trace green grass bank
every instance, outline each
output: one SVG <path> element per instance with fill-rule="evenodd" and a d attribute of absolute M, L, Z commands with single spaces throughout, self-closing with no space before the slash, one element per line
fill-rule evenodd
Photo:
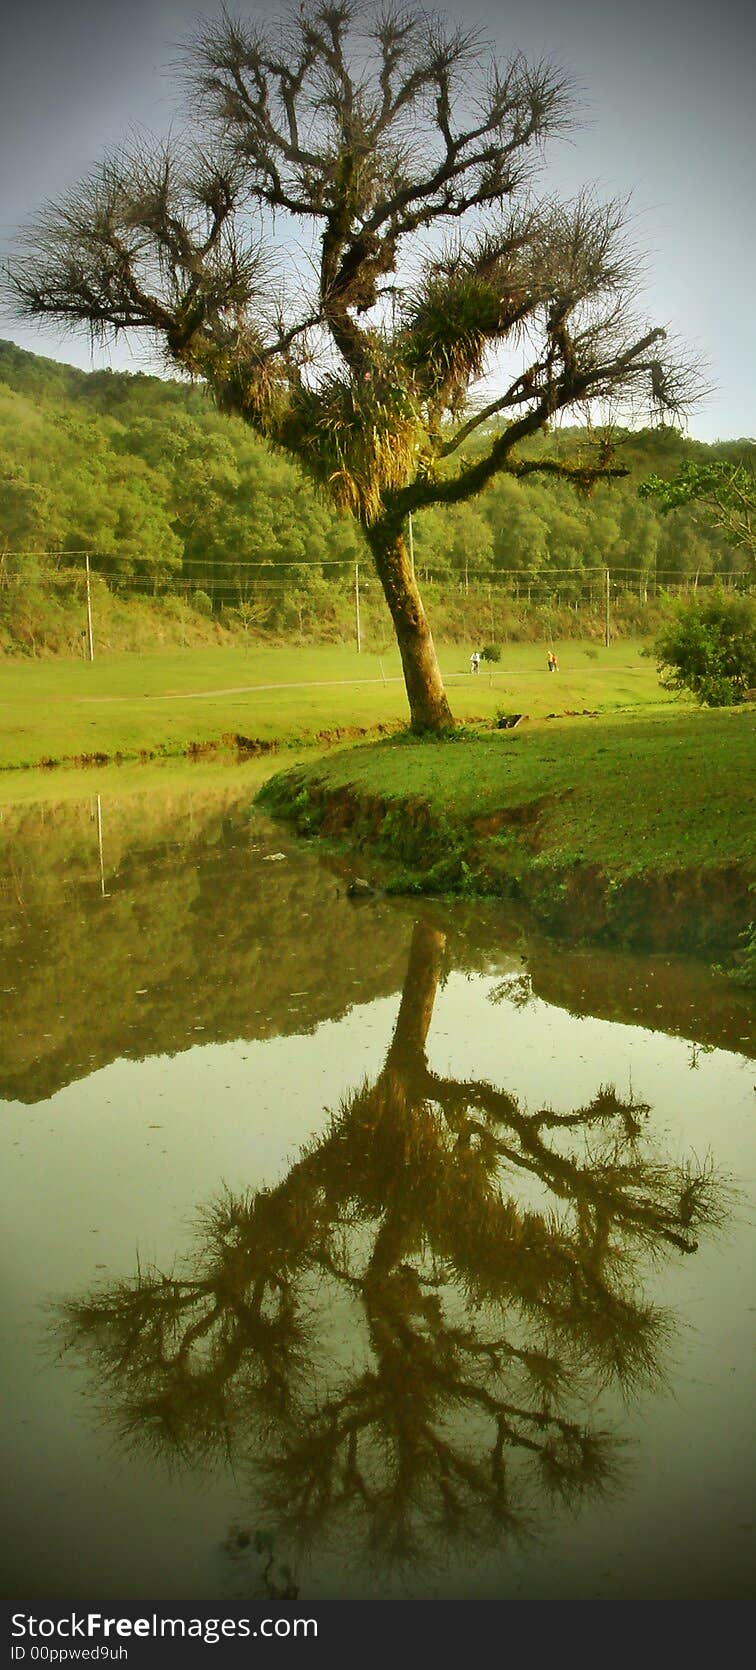
<path fill-rule="evenodd" d="M 652 713 L 533 720 L 508 730 L 475 729 L 446 742 L 424 742 L 404 736 L 353 749 L 339 749 L 311 765 L 271 777 L 259 793 L 259 802 L 305 835 L 318 837 L 360 856 L 360 869 L 377 885 L 396 892 L 502 896 L 522 900 L 549 929 L 566 937 L 700 951 L 735 947 L 755 912 L 751 886 L 756 828 L 752 790 L 756 752 L 753 708 L 692 712 L 669 707 Z"/>

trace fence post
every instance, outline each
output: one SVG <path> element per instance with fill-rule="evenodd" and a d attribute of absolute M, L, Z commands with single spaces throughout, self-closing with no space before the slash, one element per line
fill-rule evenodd
<path fill-rule="evenodd" d="M 101 797 L 99 793 L 96 795 L 97 809 L 98 843 L 101 886 L 101 894 L 103 898 L 107 896 L 106 892 L 104 866 L 103 845 L 103 829 L 102 820 Z"/>
<path fill-rule="evenodd" d="M 94 661 L 93 632 L 93 624 L 91 598 L 90 575 L 89 554 L 85 554 L 86 576 L 86 587 L 87 609 L 89 656 L 90 663 Z"/>
<path fill-rule="evenodd" d="M 357 653 L 361 653 L 361 633 L 360 610 L 359 583 L 359 563 L 355 561 L 355 614 L 356 636 L 356 645 Z"/>

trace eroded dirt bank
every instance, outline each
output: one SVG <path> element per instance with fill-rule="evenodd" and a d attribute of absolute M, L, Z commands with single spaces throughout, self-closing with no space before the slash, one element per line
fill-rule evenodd
<path fill-rule="evenodd" d="M 482 818 L 459 822 L 442 816 L 423 798 L 387 800 L 349 785 L 329 785 L 298 771 L 270 780 L 259 795 L 267 810 L 306 837 L 316 836 L 332 851 L 339 851 L 359 861 L 359 871 L 377 888 L 390 893 L 498 897 L 521 901 L 549 931 L 571 941 L 614 943 L 651 949 L 720 953 L 734 951 L 754 915 L 753 877 L 744 863 L 728 861 L 706 865 L 659 864 L 624 875 L 593 861 L 561 863 L 543 849 L 539 832 L 544 802 L 535 801 Z"/>

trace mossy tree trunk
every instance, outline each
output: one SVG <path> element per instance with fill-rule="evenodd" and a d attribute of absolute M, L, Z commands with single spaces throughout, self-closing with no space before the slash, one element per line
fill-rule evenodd
<path fill-rule="evenodd" d="M 410 710 L 412 730 L 417 733 L 440 732 L 454 725 L 453 717 L 445 693 L 432 636 L 410 560 L 401 524 L 384 518 L 366 530 L 368 542 L 391 615 L 399 647 Z"/>

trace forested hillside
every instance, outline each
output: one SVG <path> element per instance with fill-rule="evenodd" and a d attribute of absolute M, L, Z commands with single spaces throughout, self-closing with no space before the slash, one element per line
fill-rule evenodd
<path fill-rule="evenodd" d="M 274 633 L 337 639 L 352 632 L 355 563 L 359 562 L 366 626 L 380 634 L 383 605 L 355 524 L 336 515 L 285 456 L 273 452 L 237 419 L 219 414 L 201 389 L 142 375 L 79 371 L 0 342 L 0 648 L 7 653 L 80 653 L 85 554 L 90 558 L 105 649 L 163 641 L 195 643 L 235 633 Z M 637 498 L 637 485 L 647 474 L 672 475 L 686 459 L 736 458 L 755 468 L 756 445 L 743 441 L 707 447 L 666 428 L 619 437 L 617 460 L 630 474 L 581 497 L 562 481 L 534 476 L 522 483 L 502 475 L 472 503 L 424 512 L 414 519 L 415 561 L 430 596 L 433 624 L 448 635 L 469 635 L 477 601 L 484 631 L 487 596 L 508 600 L 505 631 L 529 636 L 539 609 L 599 611 L 606 567 L 611 572 L 619 622 L 642 627 L 640 613 L 664 588 L 692 579 L 737 574 L 745 561 L 696 505 L 664 517 L 654 502 Z M 539 443 L 557 455 L 566 438 L 557 431 Z"/>

